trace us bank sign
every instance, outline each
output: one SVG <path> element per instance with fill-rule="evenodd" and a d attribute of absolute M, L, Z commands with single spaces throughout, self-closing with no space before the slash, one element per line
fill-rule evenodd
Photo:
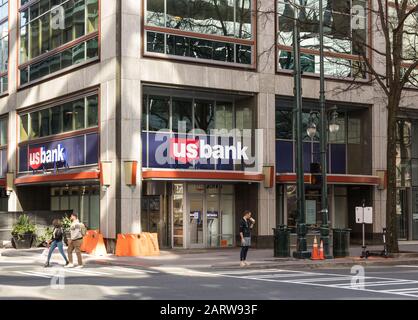
<path fill-rule="evenodd" d="M 211 170 L 244 171 L 260 172 L 262 167 L 263 151 L 263 130 L 211 130 L 209 134 L 198 130 L 194 130 L 186 134 L 182 133 L 152 132 L 143 132 L 142 136 L 143 146 L 143 167 L 150 168 L 191 169 Z"/>

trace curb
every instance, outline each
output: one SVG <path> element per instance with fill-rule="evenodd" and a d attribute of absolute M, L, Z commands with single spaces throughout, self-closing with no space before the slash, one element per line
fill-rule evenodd
<path fill-rule="evenodd" d="M 330 261 L 315 263 L 310 262 L 304 263 L 285 263 L 259 263 L 255 262 L 244 268 L 241 268 L 238 264 L 220 265 L 210 265 L 203 267 L 194 267 L 194 269 L 230 270 L 251 269 L 264 269 L 269 268 L 292 269 L 327 269 L 353 267 L 353 265 L 370 266 L 390 266 L 402 264 L 405 265 L 418 265 L 418 259 L 400 259 L 388 258 L 386 259 L 351 260 L 339 261 Z M 94 258 L 90 260 L 86 259 L 86 264 L 93 264 L 130 267 L 142 267 L 146 268 L 155 267 L 176 267 L 181 268 L 186 266 L 182 265 L 158 264 L 152 263 L 143 263 L 124 261 L 94 260 Z M 193 266 L 187 265 L 187 268 L 193 269 Z"/>
<path fill-rule="evenodd" d="M 38 248 L 34 249 L 22 249 L 18 250 L 14 249 L 7 249 L 2 252 L 0 252 L 0 256 L 9 257 L 20 257 L 20 256 L 24 257 L 40 255 L 46 248 Z"/>
<path fill-rule="evenodd" d="M 225 269 L 229 270 L 240 269 L 263 269 L 267 268 L 294 269 L 325 269 L 342 268 L 351 267 L 355 265 L 366 266 L 392 266 L 401 264 L 406 265 L 418 265 L 418 259 L 400 260 L 399 259 L 393 260 L 393 258 L 388 258 L 384 260 L 357 260 L 337 262 L 337 261 L 321 263 L 290 263 L 286 264 L 272 263 L 255 263 L 243 268 L 237 265 L 232 266 L 230 265 L 224 266 L 214 265 L 210 268 L 217 269 Z"/>

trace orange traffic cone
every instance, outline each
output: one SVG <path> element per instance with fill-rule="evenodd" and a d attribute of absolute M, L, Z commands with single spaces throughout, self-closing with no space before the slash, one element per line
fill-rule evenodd
<path fill-rule="evenodd" d="M 323 241 L 321 240 L 320 244 L 319 255 L 319 259 L 321 260 L 325 260 L 324 256 Z"/>
<path fill-rule="evenodd" d="M 318 249 L 318 245 L 316 235 L 314 239 L 312 254 L 311 257 L 312 260 L 320 260 L 319 252 Z"/>

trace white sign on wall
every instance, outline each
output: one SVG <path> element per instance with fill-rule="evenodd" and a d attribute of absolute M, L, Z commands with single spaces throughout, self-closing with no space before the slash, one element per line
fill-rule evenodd
<path fill-rule="evenodd" d="M 373 222 L 373 208 L 371 207 L 356 207 L 356 223 L 361 224 L 363 223 L 368 224 L 372 224 Z"/>
<path fill-rule="evenodd" d="M 306 213 L 306 224 L 310 225 L 315 224 L 316 224 L 316 200 L 306 200 L 306 205 L 305 209 Z"/>

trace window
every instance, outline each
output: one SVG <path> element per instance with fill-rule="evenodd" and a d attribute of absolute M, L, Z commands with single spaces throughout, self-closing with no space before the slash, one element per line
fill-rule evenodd
<path fill-rule="evenodd" d="M 151 96 L 149 99 L 149 131 L 157 131 L 163 129 L 170 129 L 170 119 L 169 102 L 168 98 L 164 97 Z"/>
<path fill-rule="evenodd" d="M 8 123 L 7 118 L 4 118 L 0 119 L 0 146 L 2 147 L 7 145 L 8 143 Z"/>
<path fill-rule="evenodd" d="M 188 133 L 194 129 L 204 130 L 208 135 L 212 129 L 216 129 L 220 130 L 224 129 L 231 130 L 235 128 L 240 129 L 253 129 L 253 111 L 255 102 L 253 97 L 248 97 L 229 95 L 224 95 L 218 100 L 217 94 L 193 92 L 191 93 L 179 90 L 171 96 L 172 90 L 158 89 L 154 88 L 149 90 L 152 94 L 145 94 L 143 101 L 142 127 L 144 131 L 155 131 L 164 130 L 172 132 L 184 132 Z M 159 95 L 153 93 L 159 91 Z M 149 91 L 146 87 L 145 92 Z"/>
<path fill-rule="evenodd" d="M 366 78 L 365 66 L 361 59 L 365 52 L 367 40 L 367 0 L 354 0 L 338 1 L 324 0 L 324 45 L 326 52 L 324 62 L 326 75 L 338 77 Z M 301 22 L 300 30 L 301 60 L 302 72 L 319 73 L 319 0 L 303 0 L 304 4 L 299 8 L 299 18 Z M 278 0 L 277 4 L 278 20 L 278 35 L 277 39 L 278 51 L 278 68 L 284 70 L 293 70 L 293 30 L 294 8 L 290 0 Z"/>
<path fill-rule="evenodd" d="M 223 128 L 228 130 L 232 130 L 234 126 L 233 119 L 233 105 L 231 102 L 227 102 L 217 101 L 216 105 L 215 120 L 215 127 L 218 128 Z"/>
<path fill-rule="evenodd" d="M 206 60 L 214 62 L 232 63 L 242 65 L 253 65 L 253 49 L 254 43 L 252 29 L 252 0 L 197 0 L 193 1 L 181 0 L 146 0 L 145 28 L 146 32 L 146 47 L 147 53 L 158 54 L 165 54 L 185 58 L 189 60 L 193 59 Z M 214 39 L 200 38 L 198 34 L 210 35 Z M 155 27 L 164 28 L 164 30 L 155 31 Z M 228 37 L 235 40 L 229 42 Z"/>
<path fill-rule="evenodd" d="M 278 139 L 291 140 L 293 139 L 293 130 L 292 126 L 293 120 L 293 112 L 290 110 L 281 110 L 277 108 L 276 109 L 276 138 Z"/>
<path fill-rule="evenodd" d="M 199 129 L 205 131 L 203 132 L 209 133 L 210 131 L 211 130 L 215 128 L 214 125 L 215 124 L 214 119 L 214 113 L 215 113 L 213 101 L 208 101 L 196 100 L 195 105 L 195 129 Z"/>
<path fill-rule="evenodd" d="M 370 126 L 364 125 L 370 122 L 370 113 L 368 108 L 363 106 L 337 105 L 337 110 L 338 116 L 336 120 L 339 126 L 339 130 L 335 132 L 330 132 L 329 127 L 326 133 L 327 137 L 327 169 L 329 174 L 371 174 L 371 133 Z M 276 101 L 276 168 L 278 173 L 284 173 L 295 172 L 296 158 L 295 160 L 296 140 L 292 107 L 293 99 L 279 98 Z M 319 102 L 307 100 L 303 101 L 304 109 L 302 115 L 303 161 L 304 172 L 310 172 L 310 163 L 319 163 L 321 154 L 320 147 L 321 126 L 320 125 Z M 312 138 L 308 136 L 307 129 L 312 120 L 316 127 L 316 135 Z M 328 112 L 328 125 L 332 119 L 332 115 Z M 336 105 L 332 104 L 327 104 L 327 110 Z"/>
<path fill-rule="evenodd" d="M 93 127 L 98 125 L 98 118 L 99 120 L 98 111 L 98 96 L 92 96 L 87 98 L 87 127 Z"/>
<path fill-rule="evenodd" d="M 8 89 L 8 69 L 9 47 L 9 34 L 8 11 L 8 0 L 0 0 L 0 94 L 5 93 Z"/>
<path fill-rule="evenodd" d="M 51 108 L 51 134 L 57 134 L 61 132 L 62 131 L 61 112 L 61 106 L 58 106 Z"/>
<path fill-rule="evenodd" d="M 42 110 L 39 112 L 41 120 L 40 125 L 40 137 L 42 137 L 50 135 L 50 110 L 48 109 L 44 109 L 46 110 Z"/>
<path fill-rule="evenodd" d="M 68 132 L 94 127 L 98 125 L 98 95 L 91 95 L 79 99 L 29 113 L 20 115 L 20 142 L 32 139 Z"/>
<path fill-rule="evenodd" d="M 192 129 L 192 124 L 193 120 L 192 116 L 193 112 L 193 101 L 190 99 L 185 99 L 173 98 L 172 103 L 173 108 L 172 113 L 173 113 L 172 126 L 174 132 L 190 132 Z"/>
<path fill-rule="evenodd" d="M 98 58 L 98 0 L 40 0 L 20 10 L 20 83 L 25 84 L 71 66 Z M 61 50 L 70 41 L 77 41 L 72 47 Z M 41 56 L 45 57 L 34 63 L 30 61 Z M 48 54 L 52 50 L 59 50 L 54 54 Z M 21 5 L 28 2 L 22 0 Z"/>

